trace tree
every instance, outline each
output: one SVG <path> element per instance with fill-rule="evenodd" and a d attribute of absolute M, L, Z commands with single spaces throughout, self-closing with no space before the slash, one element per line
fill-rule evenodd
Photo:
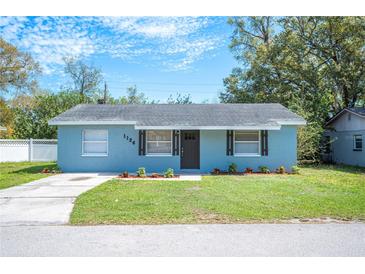
<path fill-rule="evenodd" d="M 61 92 L 56 94 L 43 94 L 34 96 L 33 102 L 30 104 L 14 104 L 13 110 L 15 114 L 14 117 L 14 132 L 13 137 L 18 138 L 36 138 L 41 139 L 46 138 L 50 139 L 57 138 L 57 128 L 53 126 L 48 126 L 48 121 L 52 118 L 77 105 L 86 101 L 85 97 L 77 93 L 71 92 Z"/>
<path fill-rule="evenodd" d="M 36 83 L 35 77 L 41 72 L 41 70 L 38 63 L 34 61 L 32 57 L 27 53 L 21 52 L 14 46 L 8 43 L 0 37 L 0 91 L 3 93 L 8 93 L 11 91 L 26 91 L 31 90 Z"/>
<path fill-rule="evenodd" d="M 124 96 L 120 98 L 118 103 L 123 104 L 145 104 L 149 103 L 148 99 L 143 92 L 138 92 L 138 91 L 136 86 L 132 86 L 127 88 L 127 96 Z"/>
<path fill-rule="evenodd" d="M 11 108 L 9 107 L 4 99 L 0 97 L 0 126 L 3 126 L 8 130 L 4 131 L 0 131 L 0 138 L 10 138 L 13 132 L 13 124 L 14 114 Z"/>
<path fill-rule="evenodd" d="M 100 85 L 103 79 L 102 75 L 101 70 L 90 65 L 88 65 L 83 62 L 72 57 L 64 57 L 65 67 L 65 73 L 69 75 L 73 82 L 73 86 L 72 90 L 78 92 L 82 96 L 88 96 L 95 92 L 96 92 L 100 89 Z"/>
<path fill-rule="evenodd" d="M 170 104 L 192 104 L 192 103 L 191 99 L 190 94 L 182 95 L 179 93 L 177 93 L 175 98 L 172 97 L 172 93 L 167 100 L 167 103 Z"/>
<path fill-rule="evenodd" d="M 302 115 L 308 122 L 308 126 L 300 130 L 298 136 L 298 153 L 300 159 L 310 160 L 318 159 L 320 143 L 324 124 L 327 119 L 344 107 L 357 105 L 363 103 L 365 91 L 365 17 L 286 17 L 278 19 L 269 17 L 251 17 L 249 18 L 233 18 L 228 22 L 235 27 L 230 47 L 235 57 L 240 63 L 240 67 L 234 68 L 230 76 L 224 79 L 225 91 L 220 96 L 221 102 L 277 102 Z"/>

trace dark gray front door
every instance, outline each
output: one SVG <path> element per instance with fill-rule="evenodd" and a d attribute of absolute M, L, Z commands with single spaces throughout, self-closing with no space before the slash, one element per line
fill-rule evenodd
<path fill-rule="evenodd" d="M 181 161 L 181 169 L 199 169 L 200 167 L 200 132 L 197 130 L 184 130 L 186 131 L 181 131 L 181 151 L 180 155 Z"/>

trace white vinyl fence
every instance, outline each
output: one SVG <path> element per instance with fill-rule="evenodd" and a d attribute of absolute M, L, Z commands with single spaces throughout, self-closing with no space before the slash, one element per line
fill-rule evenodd
<path fill-rule="evenodd" d="M 17 140 L 9 139 L 0 139 L 0 162 L 9 162 L 32 161 L 57 161 L 57 140 L 53 139 L 15 139 Z"/>

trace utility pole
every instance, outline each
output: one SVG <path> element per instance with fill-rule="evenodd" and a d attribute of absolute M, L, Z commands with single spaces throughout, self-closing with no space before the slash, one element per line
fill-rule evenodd
<path fill-rule="evenodd" d="M 108 103 L 107 102 L 107 84 L 105 80 L 104 85 L 104 99 L 103 97 L 104 101 L 104 104 Z"/>

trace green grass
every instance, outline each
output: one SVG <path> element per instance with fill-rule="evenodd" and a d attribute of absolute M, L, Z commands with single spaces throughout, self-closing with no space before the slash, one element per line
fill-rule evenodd
<path fill-rule="evenodd" d="M 22 184 L 46 177 L 53 174 L 45 174 L 39 173 L 45 168 L 52 169 L 56 169 L 57 167 L 56 163 L 52 162 L 7 162 L 3 163 L 0 163 L 0 189 L 2 189 Z"/>
<path fill-rule="evenodd" d="M 205 176 L 201 182 L 184 181 L 124 181 L 116 179 L 107 182 L 81 195 L 77 200 L 71 216 L 71 224 L 151 224 L 174 223 L 234 223 L 258 221 L 270 221 L 285 220 L 295 218 L 315 218 L 324 217 L 354 219 L 365 220 L 365 169 L 346 167 L 321 166 L 301 168 L 299 175 L 281 175 L 221 176 Z"/>

